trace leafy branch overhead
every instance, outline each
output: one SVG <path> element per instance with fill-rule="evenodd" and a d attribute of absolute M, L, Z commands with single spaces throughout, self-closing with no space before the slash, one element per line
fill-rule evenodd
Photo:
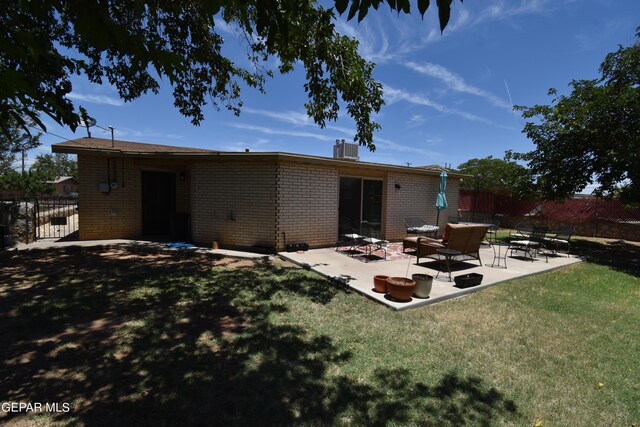
<path fill-rule="evenodd" d="M 37 113 L 44 113 L 60 124 L 75 130 L 80 120 L 76 107 L 68 97 L 72 90 L 71 75 L 83 75 L 94 84 L 108 83 L 114 86 L 124 101 L 131 101 L 149 92 L 159 93 L 161 80 L 167 80 L 173 88 L 174 106 L 196 126 L 204 120 L 204 107 L 225 108 L 239 114 L 242 106 L 241 89 L 246 86 L 264 92 L 266 79 L 273 73 L 264 66 L 271 57 L 279 59 L 279 73 L 288 73 L 300 62 L 306 71 L 307 112 L 320 127 L 336 119 L 342 102 L 356 125 L 355 141 L 374 150 L 373 133 L 381 127 L 371 118 L 384 104 L 382 85 L 373 78 L 374 65 L 358 55 L 358 42 L 338 33 L 335 27 L 336 13 L 347 13 L 347 19 L 364 19 L 370 9 L 377 9 L 384 3 L 399 13 L 411 13 L 410 0 L 335 0 L 335 8 L 325 8 L 313 0 L 293 1 L 223 0 L 165 2 L 148 2 L 140 0 L 66 1 L 23 1 L 5 2 L 0 21 L 4 34 L 0 41 L 0 124 L 6 133 L 5 123 L 13 119 L 25 128 L 28 119 L 45 128 Z M 249 67 L 240 66 L 223 54 L 224 39 L 219 28 L 223 26 L 234 30 L 246 43 Z M 452 0 L 436 0 L 440 26 L 443 30 L 449 19 Z M 429 0 L 416 0 L 419 14 L 424 15 L 429 7 Z"/>
<path fill-rule="evenodd" d="M 335 3 L 336 10 L 342 15 L 348 8 L 348 14 L 347 19 L 351 20 L 357 15 L 358 22 L 362 21 L 366 16 L 371 6 L 377 11 L 381 3 L 387 3 L 391 10 L 397 11 L 399 15 L 402 12 L 407 14 L 411 13 L 411 4 L 410 0 L 353 0 L 336 0 Z M 440 28 L 442 32 L 447 25 L 450 18 L 451 5 L 454 0 L 436 0 L 439 14 Z M 417 9 L 423 18 L 431 4 L 430 0 L 417 0 Z"/>

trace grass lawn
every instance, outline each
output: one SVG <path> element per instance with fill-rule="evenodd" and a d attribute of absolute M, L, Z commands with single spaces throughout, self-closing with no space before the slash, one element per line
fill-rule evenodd
<path fill-rule="evenodd" d="M 495 286 L 464 298 L 399 313 L 285 263 L 213 258 L 201 255 L 137 252 L 127 248 L 41 251 L 24 252 L 10 259 L 0 259 L 0 402 L 69 403 L 69 412 L 23 413 L 0 411 L 0 425 L 337 425 L 534 426 L 631 426 L 640 424 L 640 247 L 626 244 L 577 241 L 575 252 L 588 255 L 589 262 Z"/>

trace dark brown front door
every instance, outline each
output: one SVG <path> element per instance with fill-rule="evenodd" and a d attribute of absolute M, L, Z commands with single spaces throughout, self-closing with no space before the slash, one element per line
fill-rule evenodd
<path fill-rule="evenodd" d="M 172 173 L 149 171 L 142 171 L 142 175 L 141 179 L 142 185 L 142 232 L 144 236 L 169 236 L 171 233 L 172 220 L 175 215 L 176 207 L 176 174 Z"/>

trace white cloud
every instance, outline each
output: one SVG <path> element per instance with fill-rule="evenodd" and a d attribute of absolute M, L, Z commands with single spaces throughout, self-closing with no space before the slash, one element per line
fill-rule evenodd
<path fill-rule="evenodd" d="M 317 127 L 319 126 L 304 112 L 290 111 L 275 111 L 247 108 L 243 108 L 242 112 L 244 113 L 255 114 L 282 122 L 298 126 Z M 356 134 L 354 129 L 329 124 L 325 126 L 325 129 L 342 133 L 351 137 Z"/>
<path fill-rule="evenodd" d="M 277 129 L 261 126 L 257 126 L 248 124 L 240 123 L 227 123 L 227 125 L 235 128 L 245 130 L 258 132 L 270 135 L 279 135 L 295 137 L 307 138 L 311 138 L 323 141 L 331 141 L 337 138 L 333 137 L 309 132 L 290 130 L 285 130 Z"/>
<path fill-rule="evenodd" d="M 389 105 L 399 101 L 405 101 L 417 105 L 429 107 L 443 113 L 456 115 L 471 121 L 480 122 L 492 125 L 496 124 L 485 118 L 438 103 L 422 95 L 394 88 L 385 84 L 384 86 L 385 100 Z"/>
<path fill-rule="evenodd" d="M 121 106 L 125 104 L 121 99 L 105 95 L 98 95 L 86 94 L 71 92 L 73 93 L 68 94 L 67 97 L 74 100 L 82 101 L 97 104 L 115 106 Z"/>
<path fill-rule="evenodd" d="M 307 125 L 314 124 L 309 116 L 305 113 L 293 111 L 284 111 L 280 112 L 276 111 L 255 109 L 246 107 L 241 111 L 244 113 L 254 114 L 259 115 L 273 119 L 290 124 L 303 126 Z"/>
<path fill-rule="evenodd" d="M 374 138 L 374 142 L 377 148 L 376 152 L 379 150 L 383 151 L 387 150 L 397 152 L 405 153 L 409 153 L 413 155 L 419 155 L 431 157 L 440 157 L 441 153 L 432 150 L 428 150 L 422 147 L 423 144 L 417 143 L 417 141 L 415 145 L 409 145 L 399 144 L 391 140 L 383 138 Z"/>
<path fill-rule="evenodd" d="M 405 65 L 409 68 L 421 74 L 438 79 L 444 83 L 452 90 L 461 93 L 465 93 L 484 98 L 494 105 L 511 111 L 511 104 L 507 101 L 487 91 L 469 84 L 465 82 L 463 78 L 452 72 L 444 67 L 437 64 L 429 63 L 423 63 L 419 64 L 414 62 L 407 62 Z"/>
<path fill-rule="evenodd" d="M 172 134 L 150 129 L 140 130 L 133 129 L 129 128 L 114 128 L 114 137 L 117 138 L 127 137 L 144 138 L 157 138 L 178 139 L 182 139 L 183 136 L 176 134 Z M 106 137 L 110 138 L 110 131 L 102 129 L 98 129 L 92 128 L 92 136 L 97 137 Z M 106 134 L 101 136 L 100 133 Z"/>

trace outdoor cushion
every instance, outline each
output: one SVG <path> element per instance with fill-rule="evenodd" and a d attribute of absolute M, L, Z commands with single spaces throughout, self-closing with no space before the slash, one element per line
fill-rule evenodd
<path fill-rule="evenodd" d="M 440 247 L 444 247 L 439 239 L 435 239 L 422 236 L 409 236 L 403 239 L 403 253 L 408 249 L 417 249 L 418 245 L 418 241 L 424 242 L 428 242 L 434 245 L 440 245 Z"/>
<path fill-rule="evenodd" d="M 431 233 L 435 232 L 438 228 L 437 226 L 429 225 L 422 225 L 424 226 L 416 227 L 408 227 L 407 230 L 408 233 L 416 234 Z"/>

